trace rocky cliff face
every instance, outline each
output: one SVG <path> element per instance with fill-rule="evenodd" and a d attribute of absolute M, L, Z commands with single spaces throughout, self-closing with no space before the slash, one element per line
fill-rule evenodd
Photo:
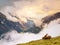
<path fill-rule="evenodd" d="M 5 15 L 0 12 L 0 35 L 7 32 L 12 30 L 16 30 L 18 32 L 24 32 L 37 33 L 39 32 L 44 28 L 45 24 L 49 24 L 50 22 L 59 18 L 60 18 L 60 12 L 57 13 L 53 15 L 44 17 L 43 19 L 42 17 L 42 23 L 39 27 L 35 26 L 34 22 L 31 20 L 27 19 L 27 23 L 23 23 L 23 25 L 22 27 L 22 24 L 18 23 L 20 22 L 13 22 L 7 19 Z"/>
<path fill-rule="evenodd" d="M 0 12 L 0 35 L 7 32 L 12 30 L 16 30 L 17 32 L 21 32 L 23 30 L 19 29 L 22 27 L 20 23 L 19 25 L 19 22 L 14 22 L 7 20 L 6 16 Z"/>
<path fill-rule="evenodd" d="M 0 12 L 0 37 L 2 33 L 3 34 L 13 30 L 15 30 L 20 33 L 21 32 L 27 32 L 34 33 L 38 33 L 41 29 L 40 28 L 35 26 L 34 22 L 31 20 L 27 20 L 27 23 L 23 23 L 23 27 L 22 24 L 18 23 L 20 22 L 15 22 L 8 20 L 4 14 Z"/>
<path fill-rule="evenodd" d="M 51 22 L 55 20 L 60 19 L 60 12 L 58 12 L 50 16 L 45 16 L 47 17 L 42 18 L 42 22 L 41 27 L 43 28 L 46 23 L 47 25 Z"/>

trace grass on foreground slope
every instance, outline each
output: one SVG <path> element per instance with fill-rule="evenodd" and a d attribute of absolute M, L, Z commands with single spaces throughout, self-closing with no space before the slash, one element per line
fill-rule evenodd
<path fill-rule="evenodd" d="M 28 43 L 22 44 L 16 44 L 19 45 L 60 45 L 60 36 L 58 37 L 57 37 L 49 39 L 43 40 L 45 39 L 34 41 Z"/>

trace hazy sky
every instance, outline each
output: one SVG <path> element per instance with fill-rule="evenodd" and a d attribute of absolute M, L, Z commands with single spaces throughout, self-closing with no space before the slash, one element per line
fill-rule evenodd
<path fill-rule="evenodd" d="M 60 0 L 0 0 L 0 8 L 5 6 L 12 6 L 12 5 L 15 5 L 16 6 L 16 5 L 19 5 L 17 6 L 18 7 L 20 6 L 21 7 L 21 6 L 26 6 L 27 5 L 27 6 L 35 6 L 35 7 L 39 7 L 39 9 L 38 10 L 40 10 L 40 12 L 42 11 L 42 12 L 45 12 L 45 13 L 48 12 L 51 13 L 53 10 L 55 13 L 56 11 L 60 11 Z M 14 2 L 15 2 L 15 3 Z M 51 10 L 51 11 L 50 10 Z M 49 11 L 50 11 L 50 12 Z"/>
<path fill-rule="evenodd" d="M 47 14 L 49 15 L 60 11 L 60 0 L 0 0 L 0 9 L 3 9 L 3 8 L 5 9 L 9 7 L 9 9 L 12 9 L 10 7 L 12 7 L 15 8 L 16 11 L 13 11 L 17 13 L 17 15 L 21 15 L 21 13 L 20 12 L 24 12 L 25 13 L 27 12 L 27 13 L 30 13 L 31 14 L 33 12 L 39 15 L 42 13 L 42 14 Z M 9 6 L 11 6 L 9 7 Z M 5 8 L 5 7 L 7 7 Z M 13 10 L 13 9 L 12 10 Z"/>
<path fill-rule="evenodd" d="M 16 13 L 16 16 L 20 18 L 22 20 L 26 22 L 25 16 L 26 17 L 37 18 L 32 20 L 38 20 L 34 22 L 36 22 L 41 23 L 39 21 L 41 18 L 54 13 L 59 12 L 60 12 L 60 0 L 0 0 L 0 9 L 4 11 L 1 12 L 5 12 L 5 13 L 7 16 L 8 20 L 9 19 L 11 18 L 8 18 L 8 16 L 7 12 L 11 12 L 12 14 Z M 16 20 L 15 18 L 13 19 L 12 17 L 11 19 Z M 30 15 L 30 16 L 29 17 L 29 15 Z"/>

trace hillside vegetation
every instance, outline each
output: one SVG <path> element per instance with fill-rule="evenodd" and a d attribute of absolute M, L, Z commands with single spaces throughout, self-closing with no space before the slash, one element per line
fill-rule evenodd
<path fill-rule="evenodd" d="M 30 43 L 20 44 L 16 44 L 19 45 L 60 45 L 60 36 L 58 37 L 57 37 L 49 39 L 45 39 L 34 41 L 28 42 Z"/>

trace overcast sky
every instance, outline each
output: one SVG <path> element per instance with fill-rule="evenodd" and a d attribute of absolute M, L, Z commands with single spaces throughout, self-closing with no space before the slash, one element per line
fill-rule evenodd
<path fill-rule="evenodd" d="M 54 10 L 54 11 L 57 11 L 57 10 L 60 11 L 60 0 L 0 0 L 0 9 L 5 6 L 12 6 L 12 5 L 16 5 L 17 4 L 17 5 L 19 5 L 19 6 L 23 6 L 24 3 L 25 5 L 38 5 L 38 6 L 40 5 L 41 7 L 39 7 L 46 11 L 46 9 L 49 9 L 48 11 L 51 10 L 53 11 Z M 32 3 L 28 4 L 29 2 L 32 2 Z M 13 3 L 16 2 L 16 4 Z M 17 3 L 16 1 L 18 1 Z M 17 4 L 18 3 L 18 4 Z"/>

